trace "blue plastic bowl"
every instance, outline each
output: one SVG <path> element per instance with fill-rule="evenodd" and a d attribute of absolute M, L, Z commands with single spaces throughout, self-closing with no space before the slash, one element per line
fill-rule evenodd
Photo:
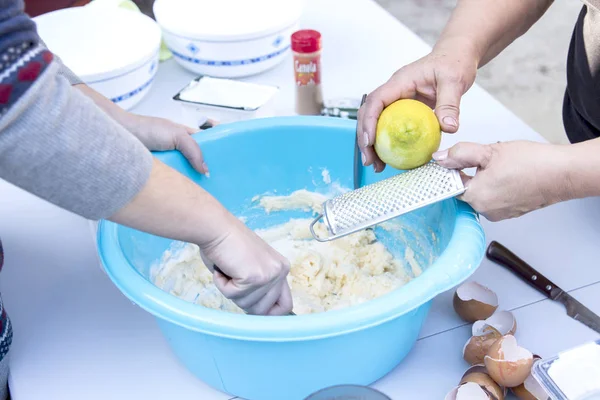
<path fill-rule="evenodd" d="M 130 300 L 156 317 L 159 326 L 176 356 L 196 376 L 218 390 L 250 400 L 299 400 L 323 388 L 341 384 L 369 385 L 385 375 L 401 362 L 415 344 L 434 297 L 466 280 L 478 267 L 484 255 L 485 236 L 476 214 L 466 203 L 451 199 L 402 216 L 399 220 L 407 229 L 403 234 L 379 232 L 382 240 L 392 252 L 402 255 L 407 244 L 415 249 L 417 259 L 424 267 L 424 272 L 404 286 L 383 296 L 360 305 L 330 312 L 307 315 L 272 317 L 235 314 L 205 308 L 177 298 L 157 288 L 147 279 L 150 267 L 173 242 L 169 240 L 105 221 L 99 224 L 97 245 L 104 268 L 112 281 Z M 308 215 L 300 212 L 282 212 L 267 216 L 257 209 L 250 207 L 250 199 L 256 195 L 275 191 L 283 195 L 302 188 L 319 191 L 328 190 L 321 176 L 321 168 L 327 168 L 333 180 L 348 188 L 352 187 L 355 122 L 337 118 L 315 117 L 279 117 L 240 122 L 219 126 L 193 136 L 201 146 L 211 170 L 211 178 L 196 173 L 178 151 L 155 153 L 158 158 L 192 179 L 211 193 L 236 215 L 246 215 L 250 228 L 262 228 L 283 222 L 291 216 Z M 384 173 L 374 174 L 370 168 L 364 172 L 365 185 L 400 172 L 388 167 Z"/>

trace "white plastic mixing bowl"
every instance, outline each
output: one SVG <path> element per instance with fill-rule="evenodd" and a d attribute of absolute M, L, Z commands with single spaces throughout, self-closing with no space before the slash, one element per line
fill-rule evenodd
<path fill-rule="evenodd" d="M 158 67 L 158 55 L 161 39 L 160 27 L 152 19 L 138 12 L 120 8 L 110 8 L 85 6 L 58 10 L 33 18 L 37 25 L 39 35 L 51 51 L 60 57 L 64 63 L 88 85 L 125 109 L 130 109 L 142 99 L 150 90 Z"/>
<path fill-rule="evenodd" d="M 187 69 L 198 74 L 229 78 L 253 75 L 267 70 L 279 64 L 290 51 L 291 34 L 296 30 L 303 8 L 303 1 L 296 0 L 156 0 L 153 7 L 155 17 L 162 29 L 165 41 L 177 62 Z"/>

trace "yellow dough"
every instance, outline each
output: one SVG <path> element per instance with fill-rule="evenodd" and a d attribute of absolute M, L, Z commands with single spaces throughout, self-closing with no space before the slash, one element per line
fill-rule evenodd
<path fill-rule="evenodd" d="M 396 259 L 377 239 L 373 230 L 366 230 L 329 242 L 319 242 L 313 239 L 309 229 L 310 219 L 293 219 L 284 224 L 255 232 L 290 261 L 291 269 L 288 278 L 294 301 L 294 313 L 299 314 L 316 313 L 355 305 L 383 295 L 403 285 L 421 273 L 421 268 L 415 260 L 413 250 L 407 247 L 403 260 Z M 151 278 L 156 286 L 180 298 L 206 307 L 238 313 L 244 312 L 220 293 L 212 283 L 212 275 L 202 261 L 198 246 L 191 244 L 180 244 L 164 253 L 160 262 L 152 268 Z M 321 211 L 322 202 L 327 199 L 325 195 L 300 189 L 288 196 L 263 196 L 253 198 L 266 212 L 294 209 L 311 210 L 316 213 Z M 314 227 L 318 235 L 326 235 L 326 228 L 321 222 Z"/>

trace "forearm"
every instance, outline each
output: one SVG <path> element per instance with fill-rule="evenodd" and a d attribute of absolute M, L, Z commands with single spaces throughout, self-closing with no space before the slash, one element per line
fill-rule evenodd
<path fill-rule="evenodd" d="M 55 54 L 54 59 L 59 65 L 58 75 L 62 76 L 74 87 L 79 90 L 94 101 L 101 109 L 113 118 L 117 119 L 122 116 L 124 110 L 105 97 L 103 96 L 83 82 L 78 76 L 63 63 L 62 59 Z M 40 37 L 40 43 L 48 48 L 44 41 Z"/>
<path fill-rule="evenodd" d="M 459 0 L 457 6 L 442 33 L 435 47 L 442 48 L 449 42 L 457 42 L 472 47 L 474 55 L 477 59 L 478 67 L 485 65 L 516 39 L 522 35 L 542 16 L 552 3 L 552 0 Z"/>
<path fill-rule="evenodd" d="M 88 98 L 71 87 L 65 79 L 57 75 L 59 64 L 52 63 L 47 69 L 0 120 L 0 177 L 58 206 L 91 219 L 100 219 L 108 216 L 125 205 L 141 190 L 149 176 L 152 162 L 151 155 L 141 142 L 103 112 Z"/>
<path fill-rule="evenodd" d="M 600 154 L 600 138 L 571 145 L 565 145 L 563 150 L 567 160 L 567 168 L 561 179 L 564 181 L 562 193 L 560 193 L 562 199 L 567 200 L 590 197 L 595 197 L 600 196 L 600 159 L 597 154 Z"/>
<path fill-rule="evenodd" d="M 63 208 L 91 219 L 107 218 L 118 223 L 161 236 L 208 246 L 221 237 L 216 232 L 223 232 L 223 226 L 238 222 L 220 203 L 199 186 L 173 169 L 154 159 L 138 140 L 96 106 L 87 96 L 72 88 L 57 72 L 59 66 L 54 63 L 30 91 L 0 121 L 0 177 Z"/>
<path fill-rule="evenodd" d="M 55 54 L 54 59 L 59 65 L 58 75 L 62 76 L 75 88 L 79 90 L 88 97 L 94 101 L 94 103 L 110 116 L 118 121 L 120 120 L 125 113 L 123 109 L 115 104 L 107 98 L 88 86 L 88 85 L 63 63 L 62 59 Z M 40 43 L 47 48 L 47 46 L 40 37 Z"/>
<path fill-rule="evenodd" d="M 62 76 L 74 87 L 79 90 L 88 97 L 94 101 L 94 103 L 110 116 L 120 123 L 126 113 L 124 110 L 109 99 L 99 93 L 83 82 L 73 71 L 69 69 L 57 55 L 54 55 L 55 60 L 59 65 L 58 75 Z M 47 48 L 45 43 L 40 37 L 40 43 Z"/>
<path fill-rule="evenodd" d="M 194 182 L 158 160 L 154 159 L 150 178 L 142 190 L 135 196 L 131 202 L 108 219 L 112 221 L 163 237 L 209 246 L 225 238 L 219 236 L 219 232 L 225 232 L 224 226 L 228 226 L 228 222 L 237 223 L 237 219 L 224 208 L 216 199 Z"/>
<path fill-rule="evenodd" d="M 63 63 L 62 59 L 61 59 L 55 55 L 55 59 L 60 65 L 59 75 L 63 76 L 71 85 L 77 85 L 84 84 L 82 80 L 71 70 Z"/>
<path fill-rule="evenodd" d="M 83 84 L 83 81 L 71 70 L 65 65 L 60 57 L 54 54 L 55 63 L 56 61 L 60 66 L 58 74 L 62 76 L 72 85 L 76 85 Z M 48 48 L 44 41 L 39 37 L 39 41 L 44 47 Z"/>
<path fill-rule="evenodd" d="M 106 97 L 102 95 L 90 87 L 83 83 L 73 86 L 78 90 L 89 98 L 99 107 L 110 116 L 126 128 L 129 129 L 131 128 L 126 124 L 127 120 L 126 119 L 127 111 L 122 108 Z"/>

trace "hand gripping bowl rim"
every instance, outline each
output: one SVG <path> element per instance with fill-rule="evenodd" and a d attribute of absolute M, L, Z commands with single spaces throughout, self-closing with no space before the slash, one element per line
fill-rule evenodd
<path fill-rule="evenodd" d="M 143 277 L 128 261 L 120 249 L 117 238 L 118 224 L 104 220 L 100 221 L 97 233 L 97 247 L 103 267 L 113 283 L 132 302 L 156 317 L 190 330 L 232 339 L 275 342 L 312 340 L 341 335 L 379 325 L 404 315 L 425 304 L 438 295 L 455 287 L 469 278 L 479 266 L 484 257 L 485 249 L 485 233 L 479 221 L 479 216 L 467 203 L 451 198 L 456 208 L 455 225 L 449 243 L 436 260 L 417 278 L 409 282 L 399 289 L 367 302 L 342 309 L 313 314 L 292 316 L 262 316 L 230 313 L 199 306 L 176 297 L 162 290 Z M 332 117 L 293 117 L 265 118 L 220 125 L 193 137 L 200 145 L 227 136 L 241 134 L 258 129 L 276 126 L 347 128 L 350 134 L 355 134 L 355 122 Z M 175 151 L 154 153 L 160 160 Z"/>

